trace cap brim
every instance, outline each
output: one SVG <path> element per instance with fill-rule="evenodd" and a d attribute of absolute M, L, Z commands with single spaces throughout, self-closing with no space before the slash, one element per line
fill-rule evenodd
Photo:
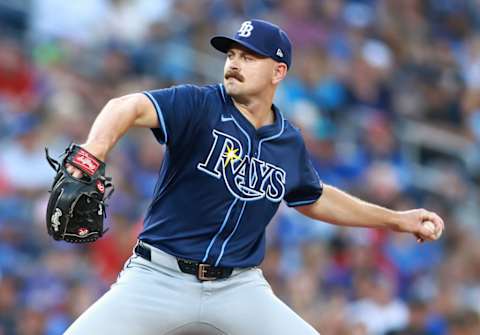
<path fill-rule="evenodd" d="M 251 45 L 247 42 L 242 40 L 233 39 L 225 36 L 216 36 L 212 38 L 211 38 L 210 42 L 213 47 L 218 50 L 224 53 L 225 53 L 231 48 L 233 44 L 238 44 L 258 54 L 266 57 L 270 57 L 269 55 L 259 50 Z"/>

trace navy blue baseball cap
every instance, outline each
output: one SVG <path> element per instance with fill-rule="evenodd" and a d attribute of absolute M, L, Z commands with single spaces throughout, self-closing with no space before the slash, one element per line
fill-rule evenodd
<path fill-rule="evenodd" d="M 239 29 L 233 37 L 221 36 L 216 36 L 212 38 L 210 42 L 213 47 L 221 52 L 226 53 L 233 44 L 237 43 L 256 53 L 273 59 L 276 61 L 285 63 L 289 69 L 291 67 L 292 49 L 291 43 L 286 33 L 278 26 L 266 21 L 255 19 L 243 22 Z"/>

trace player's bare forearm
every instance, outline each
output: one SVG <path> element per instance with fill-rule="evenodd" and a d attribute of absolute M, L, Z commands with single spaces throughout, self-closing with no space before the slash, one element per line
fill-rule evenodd
<path fill-rule="evenodd" d="M 350 195 L 330 185 L 324 185 L 322 196 L 313 204 L 296 208 L 302 213 L 317 220 L 323 221 L 338 225 L 347 226 L 383 228 L 387 228 L 396 224 L 399 219 L 397 212 L 372 204 L 368 203 Z"/>
<path fill-rule="evenodd" d="M 443 220 L 436 214 L 423 209 L 417 209 L 406 211 L 395 211 L 373 204 L 366 202 L 348 194 L 330 185 L 324 185 L 322 196 L 313 204 L 296 208 L 301 213 L 314 219 L 342 226 L 379 228 L 387 228 L 395 231 L 412 233 L 418 236 L 423 240 L 434 240 L 439 238 L 444 228 Z M 434 228 L 431 229 L 422 223 L 428 222 L 432 223 Z"/>
<path fill-rule="evenodd" d="M 153 106 L 145 95 L 140 93 L 136 93 L 117 98 L 111 99 L 105 106 L 99 114 L 93 124 L 88 136 L 87 141 L 81 146 L 104 161 L 108 153 L 120 138 L 133 126 L 154 128 L 158 126 L 158 119 Z"/>

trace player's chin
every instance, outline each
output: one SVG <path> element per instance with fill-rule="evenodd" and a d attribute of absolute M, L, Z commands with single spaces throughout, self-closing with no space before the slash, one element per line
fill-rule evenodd
<path fill-rule="evenodd" d="M 227 94 L 234 96 L 241 95 L 243 90 L 242 89 L 239 84 L 241 83 L 237 82 L 236 82 L 232 80 L 226 80 L 224 83 L 224 84 Z"/>

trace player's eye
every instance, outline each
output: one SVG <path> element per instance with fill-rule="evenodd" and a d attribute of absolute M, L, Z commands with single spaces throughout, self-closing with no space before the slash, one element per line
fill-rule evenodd
<path fill-rule="evenodd" d="M 243 55 L 244 60 L 249 61 L 253 61 L 254 59 L 252 56 L 248 55 Z"/>

